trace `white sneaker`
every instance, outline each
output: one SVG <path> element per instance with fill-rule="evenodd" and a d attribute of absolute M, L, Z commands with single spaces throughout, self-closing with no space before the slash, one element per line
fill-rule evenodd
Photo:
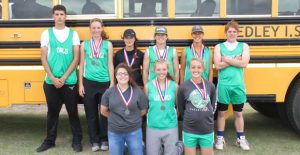
<path fill-rule="evenodd" d="M 92 146 L 92 151 L 95 152 L 100 150 L 100 147 L 98 143 L 93 143 Z"/>
<path fill-rule="evenodd" d="M 237 138 L 237 140 L 235 144 L 237 144 L 235 145 L 239 147 L 243 150 L 250 150 L 249 144 L 245 137 L 246 136 L 240 136 L 240 138 Z"/>
<path fill-rule="evenodd" d="M 218 150 L 223 150 L 224 149 L 225 141 L 223 136 L 217 136 L 216 143 L 215 144 L 215 148 Z"/>
<path fill-rule="evenodd" d="M 107 141 L 105 141 L 101 143 L 100 150 L 103 151 L 108 151 L 109 150 L 109 146 Z"/>

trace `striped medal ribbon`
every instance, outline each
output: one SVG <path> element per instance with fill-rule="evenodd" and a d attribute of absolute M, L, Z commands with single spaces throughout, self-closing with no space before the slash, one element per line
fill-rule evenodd
<path fill-rule="evenodd" d="M 95 41 L 93 40 L 95 39 L 91 39 L 90 44 L 92 51 L 91 55 L 93 59 L 94 58 L 98 59 L 100 57 L 101 47 L 102 49 L 102 44 L 103 40 L 101 38 L 98 44 L 96 45 Z"/>
<path fill-rule="evenodd" d="M 200 51 L 200 56 L 195 49 L 194 45 L 192 44 L 191 46 L 193 55 L 194 57 L 201 58 L 203 59 L 204 53 L 203 55 L 204 51 L 204 46 L 202 43 Z"/>
<path fill-rule="evenodd" d="M 162 93 L 159 83 L 157 77 L 155 81 L 156 86 L 160 99 L 162 103 L 162 105 L 160 109 L 163 111 L 164 111 L 166 107 L 165 107 L 164 103 L 165 99 L 165 95 L 167 91 L 168 82 L 167 77 L 165 81 L 165 86 L 164 93 Z"/>
<path fill-rule="evenodd" d="M 200 93 L 202 96 L 202 100 L 203 102 L 207 102 L 206 99 L 206 88 L 203 78 L 201 80 L 203 85 L 203 89 L 202 89 L 198 86 L 196 82 L 194 82 L 191 78 L 191 81 L 196 88 Z"/>
<path fill-rule="evenodd" d="M 137 54 L 136 50 L 135 52 L 131 61 L 132 62 L 129 62 L 129 58 L 127 54 L 125 47 L 123 51 L 124 55 L 124 58 L 128 66 L 131 67 L 134 63 L 135 59 L 137 55 Z"/>
<path fill-rule="evenodd" d="M 156 54 L 158 59 L 162 59 L 166 60 L 168 55 L 168 46 L 165 47 L 164 50 L 163 54 L 161 55 L 159 50 L 157 46 L 154 46 Z"/>
<path fill-rule="evenodd" d="M 126 106 L 125 115 L 129 115 L 130 113 L 130 112 L 128 108 L 131 101 L 132 100 L 133 92 L 132 86 L 130 86 L 130 92 L 131 90 L 130 95 L 130 96 L 127 102 L 126 100 L 119 86 L 120 85 L 117 85 L 117 89 L 124 105 Z"/>

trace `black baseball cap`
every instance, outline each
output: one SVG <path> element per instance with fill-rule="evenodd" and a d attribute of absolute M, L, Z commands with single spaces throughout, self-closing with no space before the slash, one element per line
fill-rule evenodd
<path fill-rule="evenodd" d="M 136 37 L 136 34 L 134 30 L 132 29 L 126 29 L 124 32 L 123 37 L 130 37 L 128 36 L 132 37 Z"/>

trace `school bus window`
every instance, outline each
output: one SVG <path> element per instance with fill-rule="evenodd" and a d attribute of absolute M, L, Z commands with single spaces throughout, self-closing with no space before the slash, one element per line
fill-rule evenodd
<path fill-rule="evenodd" d="M 272 1 L 273 0 L 227 0 L 227 15 L 271 15 Z"/>
<path fill-rule="evenodd" d="M 2 20 L 2 1 L 0 1 L 0 20 Z"/>
<path fill-rule="evenodd" d="M 93 14 L 115 14 L 115 0 L 75 0 L 69 1 L 71 0 L 61 0 L 61 4 L 65 6 L 67 10 L 67 14 L 70 15 L 76 15 Z"/>
<path fill-rule="evenodd" d="M 51 18 L 52 14 L 52 1 L 38 0 L 9 0 L 9 13 L 10 13 L 9 17 L 13 19 L 34 19 Z"/>
<path fill-rule="evenodd" d="M 167 7 L 167 0 L 124 0 L 124 17 L 166 17 L 168 16 Z"/>
<path fill-rule="evenodd" d="M 300 15 L 300 1 L 298 0 L 289 0 L 283 1 L 285 0 L 279 0 L 278 3 L 279 1 L 278 7 L 279 5 L 278 11 L 278 15 L 281 16 L 293 16 Z M 290 5 L 285 5 L 288 3 Z"/>
<path fill-rule="evenodd" d="M 176 0 L 175 3 L 175 13 L 176 17 L 206 17 L 219 16 L 220 0 L 192 0 L 188 1 L 184 0 Z"/>

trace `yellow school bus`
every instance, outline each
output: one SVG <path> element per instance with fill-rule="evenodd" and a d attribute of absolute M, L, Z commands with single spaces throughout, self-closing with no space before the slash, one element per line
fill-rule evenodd
<path fill-rule="evenodd" d="M 248 101 L 252 107 L 263 114 L 273 117 L 279 116 L 300 134 L 300 38 L 300 4 L 298 0 L 180 0 L 71 0 L 0 0 L 1 6 L 0 19 L 0 107 L 22 104 L 45 104 L 45 99 L 42 88 L 45 74 L 40 62 L 40 36 L 42 31 L 49 27 L 53 26 L 51 11 L 52 5 L 61 4 L 66 5 L 68 17 L 67 25 L 71 27 L 77 31 L 81 40 L 90 39 L 88 25 L 90 19 L 96 17 L 104 19 L 105 30 L 108 34 L 116 51 L 124 45 L 121 36 L 125 28 L 133 28 L 137 33 L 139 48 L 143 49 L 154 44 L 153 35 L 155 26 L 167 26 L 169 40 L 167 45 L 176 47 L 179 55 L 184 47 L 191 44 L 191 29 L 193 25 L 202 25 L 205 32 L 205 45 L 209 46 L 212 50 L 215 45 L 225 40 L 224 25 L 233 18 L 240 23 L 239 41 L 247 42 L 250 46 L 251 58 L 250 63 L 245 70 L 245 78 Z M 217 70 L 214 75 L 217 76 Z"/>

